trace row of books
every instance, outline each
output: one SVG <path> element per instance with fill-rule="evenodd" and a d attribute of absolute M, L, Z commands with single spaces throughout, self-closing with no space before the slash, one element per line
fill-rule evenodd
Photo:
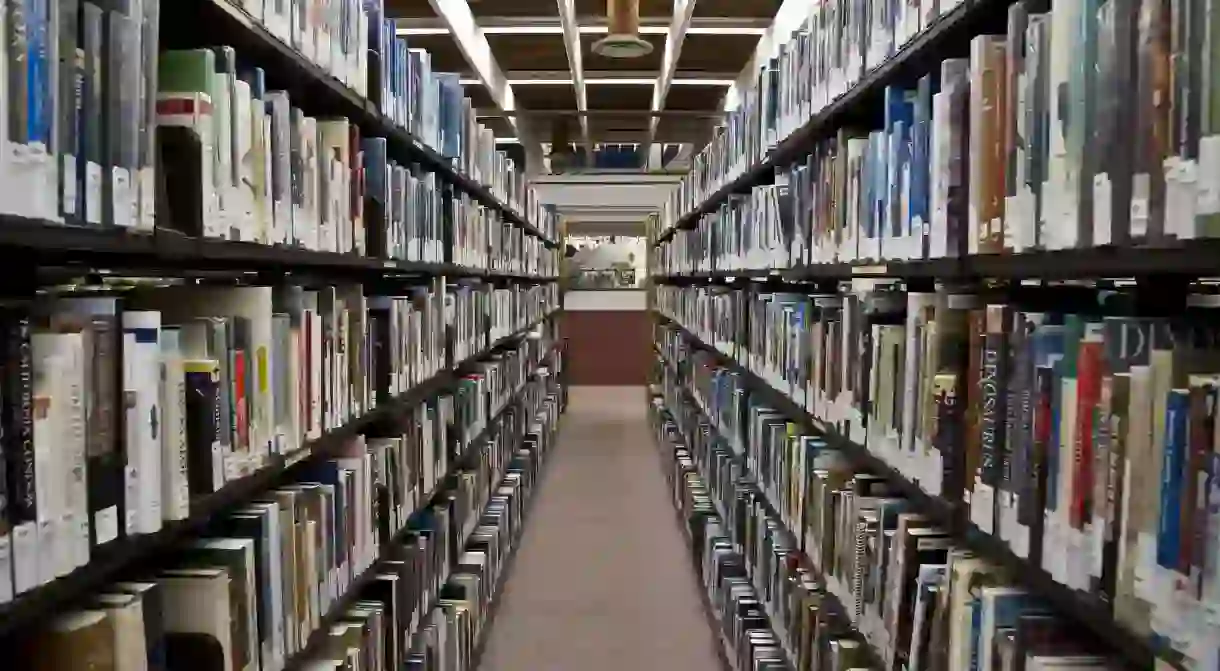
<path fill-rule="evenodd" d="M 693 553 L 702 589 L 706 591 L 706 605 L 717 630 L 720 645 L 731 670 L 756 669 L 763 671 L 782 671 L 789 668 L 779 641 L 760 605 L 760 598 L 749 578 L 741 554 L 733 548 L 706 484 L 698 472 L 692 456 L 672 419 L 667 416 L 664 405 L 659 397 L 653 397 L 651 409 L 654 437 L 663 452 L 674 503 Z"/>
<path fill-rule="evenodd" d="M 681 403 L 675 412 L 692 431 L 695 460 L 736 531 L 732 542 L 751 559 L 755 580 L 778 634 L 800 668 L 826 668 L 826 651 L 837 641 L 854 655 L 851 668 L 961 669 L 1082 668 L 1118 669 L 1127 667 L 1107 651 L 1106 643 L 1058 613 L 998 566 L 964 548 L 876 475 L 852 467 L 848 457 L 837 453 L 817 437 L 804 434 L 773 409 L 751 403 L 744 426 L 725 426 L 699 408 L 702 400 L 687 393 L 681 373 L 671 371 L 666 393 Z M 739 439 L 748 446 L 744 457 L 728 446 Z"/>
<path fill-rule="evenodd" d="M 187 667 L 215 671 L 252 671 L 290 668 L 359 670 L 376 669 L 471 669 L 465 647 L 479 628 L 495 580 L 522 526 L 523 500 L 529 497 L 558 419 L 559 405 L 553 389 L 541 389 L 533 404 L 506 413 L 503 430 L 455 475 L 451 489 L 417 501 L 399 516 L 385 493 L 396 481 L 394 453 L 354 439 L 343 457 L 309 466 L 299 483 L 274 490 L 248 508 L 216 520 L 201 538 L 178 549 L 158 567 L 134 570 L 129 580 L 110 585 L 81 606 L 10 642 L 18 668 L 105 668 L 134 671 Z"/>
<path fill-rule="evenodd" d="M 446 304 L 452 311 L 450 315 L 453 336 L 450 341 L 450 353 L 456 362 L 471 357 L 495 343 L 541 320 L 559 307 L 559 289 L 556 284 L 526 285 L 513 284 L 502 289 L 490 284 L 462 282 L 451 287 Z"/>
<path fill-rule="evenodd" d="M 397 35 L 394 20 L 386 13 L 384 0 L 210 0 L 231 2 L 245 10 L 255 22 L 264 25 L 269 32 L 333 75 L 360 96 L 368 99 L 386 120 L 412 134 L 421 143 L 448 160 L 462 173 L 487 188 L 501 201 L 554 239 L 556 230 L 552 219 L 527 184 L 523 170 L 502 151 L 497 151 L 493 132 L 476 122 L 476 111 L 463 93 L 458 74 L 434 71 L 429 51 L 411 47 L 405 37 Z M 333 31 L 325 29 L 327 19 L 341 27 L 342 43 L 358 46 L 359 60 L 349 69 L 335 70 L 315 56 L 324 56 L 323 43 L 330 43 Z M 332 62 L 337 66 L 348 61 L 336 58 Z"/>
<path fill-rule="evenodd" d="M 0 603 L 87 565 L 93 550 L 125 537 L 159 532 L 164 522 L 188 519 L 194 502 L 283 459 L 297 461 L 312 441 L 392 401 L 442 371 L 462 334 L 448 321 L 445 279 L 439 278 L 396 295 L 366 296 L 358 285 L 305 289 L 299 286 L 111 285 L 107 287 L 74 286 L 49 291 L 31 303 L 9 302 L 0 307 L 5 368 L 0 414 L 4 501 L 0 539 Z"/>
<path fill-rule="evenodd" d="M 0 213 L 69 223 L 152 232 L 159 227 L 193 235 L 336 252 L 440 262 L 460 257 L 463 241 L 476 252 L 486 252 L 492 233 L 472 238 L 460 229 L 478 207 L 454 185 L 413 165 L 395 165 L 387 158 L 386 138 L 361 138 L 357 119 L 308 117 L 285 92 L 268 90 L 262 68 L 238 64 L 240 55 L 231 47 L 159 51 L 159 0 L 115 8 L 88 0 L 25 0 L 5 17 L 14 36 L 0 57 L 0 71 L 9 75 L 0 92 L 0 139 L 8 149 L 1 164 L 5 187 L 0 193 Z M 315 27 L 365 16 L 365 7 L 356 0 L 318 0 L 328 9 L 310 14 Z M 356 45 L 356 36 L 346 33 L 333 44 Z M 454 74 L 457 102 L 464 102 Z"/>
<path fill-rule="evenodd" d="M 1219 203 L 1212 166 L 1213 138 L 1219 123 L 1206 104 L 1214 81 L 1203 73 L 1216 56 L 1210 42 L 1174 28 L 1187 25 L 1205 31 L 1212 15 L 1211 3 L 1168 7 L 1152 0 L 1060 1 L 1022 0 L 1009 6 L 1007 34 L 974 36 L 969 57 L 944 60 L 910 89 L 887 87 L 883 100 L 884 126 L 877 130 L 846 127 L 812 147 L 809 158 L 779 172 L 790 199 L 790 226 L 754 221 L 755 231 L 720 231 L 734 240 L 717 240 L 698 252 L 732 268 L 742 263 L 737 248 L 745 247 L 747 260 L 763 259 L 767 267 L 838 261 L 924 258 L 1149 243 L 1214 236 Z M 1188 61 L 1199 68 L 1170 67 Z"/>
<path fill-rule="evenodd" d="M 1062 288 L 1025 292 L 1005 300 L 952 291 L 910 292 L 884 285 L 814 296 L 729 290 L 662 290 L 658 304 L 721 354 L 739 362 L 745 371 L 722 377 L 717 397 L 734 395 L 753 378 L 779 392 L 818 425 L 862 447 L 921 488 L 965 507 L 974 526 L 1059 582 L 1112 609 L 1114 617 L 1133 632 L 1156 635 L 1195 661 L 1210 659 L 1220 647 L 1220 636 L 1209 623 L 1218 600 L 1220 553 L 1208 531 L 1215 485 L 1209 399 L 1214 390 L 1212 330 L 1218 298 L 1206 286 L 1189 296 L 1181 312 L 1171 317 L 1140 314 L 1130 293 Z"/>
<path fill-rule="evenodd" d="M 468 441 L 482 434 L 491 420 L 500 414 L 539 368 L 553 348 L 555 328 L 542 324 L 537 334 L 521 341 L 516 348 L 490 354 L 487 359 L 476 362 L 469 367 L 470 371 L 462 376 L 454 393 L 457 424 L 465 428 L 461 440 Z"/>
<path fill-rule="evenodd" d="M 753 86 L 742 92 L 738 106 L 730 112 L 707 146 L 692 160 L 692 168 L 663 209 L 662 230 L 669 228 L 680 218 L 695 210 L 712 194 L 766 158 L 772 150 L 851 89 L 868 74 L 893 59 L 900 49 L 957 9 L 963 0 L 917 0 L 877 3 L 867 0 L 829 0 L 812 4 L 807 18 L 787 36 L 776 36 L 779 46 L 769 60 L 759 64 Z"/>

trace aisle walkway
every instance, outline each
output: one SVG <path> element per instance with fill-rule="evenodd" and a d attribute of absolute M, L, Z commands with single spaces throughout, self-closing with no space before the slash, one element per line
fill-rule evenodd
<path fill-rule="evenodd" d="M 714 671 L 720 668 L 708 622 L 703 613 L 688 550 L 684 547 L 648 423 L 643 387 L 573 387 L 556 450 L 549 465 L 491 631 L 480 671 Z"/>

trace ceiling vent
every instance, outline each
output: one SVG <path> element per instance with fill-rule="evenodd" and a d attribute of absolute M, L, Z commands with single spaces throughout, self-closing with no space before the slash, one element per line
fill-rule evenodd
<path fill-rule="evenodd" d="M 642 39 L 639 34 L 639 0 L 607 0 L 607 14 L 609 25 L 609 34 L 592 46 L 592 50 L 603 57 L 624 59 L 641 57 L 651 53 L 653 47 L 650 42 Z"/>

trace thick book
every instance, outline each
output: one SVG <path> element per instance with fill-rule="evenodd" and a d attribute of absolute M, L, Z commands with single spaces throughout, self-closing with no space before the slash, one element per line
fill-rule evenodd
<path fill-rule="evenodd" d="M 196 671 L 239 671 L 232 663 L 234 644 L 231 627 L 230 582 L 231 578 L 225 568 L 170 569 L 158 575 L 157 582 L 162 587 L 164 598 L 164 624 L 166 635 L 166 659 L 168 668 Z"/>
<path fill-rule="evenodd" d="M 158 64 L 157 125 L 157 151 L 165 195 L 156 218 L 164 225 L 191 236 L 208 237 L 222 237 L 217 225 L 219 204 L 216 196 L 214 153 L 214 122 L 213 117 L 215 54 L 209 49 L 178 50 L 161 53 Z"/>

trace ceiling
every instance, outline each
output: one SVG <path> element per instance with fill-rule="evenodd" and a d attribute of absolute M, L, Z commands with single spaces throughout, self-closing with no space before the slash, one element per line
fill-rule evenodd
<path fill-rule="evenodd" d="M 593 52 L 592 45 L 605 34 L 605 0 L 385 0 L 386 9 L 411 47 L 422 47 L 432 53 L 433 69 L 460 73 L 483 124 L 493 129 L 498 137 L 524 137 L 524 127 L 535 142 L 545 143 L 562 138 L 587 148 L 605 143 L 687 143 L 702 147 L 722 116 L 724 94 L 752 59 L 757 43 L 779 9 L 780 0 L 640 0 L 641 38 L 652 44 L 652 53 L 636 59 L 609 59 Z M 506 110 L 496 103 L 505 97 L 488 91 L 480 82 L 487 81 L 488 62 L 507 78 L 515 102 Z M 678 57 L 666 63 L 667 41 L 673 29 Z M 571 2 L 576 22 L 565 25 L 560 13 Z M 467 56 L 480 51 L 484 39 L 491 59 Z M 675 5 L 682 8 L 677 24 L 674 20 Z M 581 82 L 585 101 L 581 105 Z M 579 59 L 579 72 L 572 71 Z M 562 127 L 567 136 L 556 134 Z"/>

